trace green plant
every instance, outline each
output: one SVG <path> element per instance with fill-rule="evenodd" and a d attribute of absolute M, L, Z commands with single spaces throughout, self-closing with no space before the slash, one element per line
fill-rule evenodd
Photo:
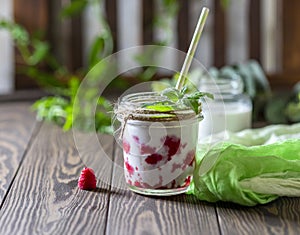
<path fill-rule="evenodd" d="M 62 126 L 64 130 L 69 130 L 72 126 L 75 118 L 77 127 L 83 130 L 90 130 L 93 125 L 89 124 L 94 120 L 96 130 L 102 132 L 111 133 L 109 112 L 111 108 L 110 102 L 103 97 L 97 97 L 97 91 L 97 87 L 92 87 L 81 97 L 88 105 L 96 96 L 97 102 L 96 112 L 93 116 L 93 107 L 87 105 L 82 111 L 74 104 L 76 100 L 76 96 L 82 79 L 93 66 L 103 58 L 111 54 L 113 49 L 113 42 L 110 30 L 102 12 L 98 17 L 103 27 L 100 33 L 95 38 L 90 50 L 87 67 L 74 72 L 68 71 L 65 66 L 59 63 L 52 54 L 49 43 L 42 38 L 40 34 L 29 35 L 25 28 L 12 22 L 1 20 L 0 27 L 10 32 L 17 48 L 21 55 L 24 61 L 24 66 L 18 71 L 32 78 L 41 86 L 55 94 L 54 96 L 45 97 L 39 100 L 33 105 L 33 110 L 37 111 L 37 118 L 43 120 L 50 121 Z M 62 20 L 80 13 L 86 8 L 88 4 L 101 8 L 102 0 L 74 0 L 61 11 Z M 104 72 L 106 68 L 100 68 L 99 73 Z"/>
<path fill-rule="evenodd" d="M 54 56 L 50 53 L 50 44 L 43 40 L 41 34 L 36 34 L 31 37 L 25 28 L 15 23 L 9 21 L 1 20 L 0 23 L 0 28 L 7 30 L 11 35 L 15 43 L 16 47 L 20 53 L 25 63 L 20 69 L 19 73 L 20 72 L 33 78 L 37 81 L 38 84 L 46 88 L 60 87 L 64 87 L 64 78 L 67 73 L 66 69 L 58 63 Z M 48 66 L 48 70 L 55 71 L 55 74 L 50 73 L 40 69 L 38 66 L 42 64 Z"/>
<path fill-rule="evenodd" d="M 200 114 L 202 110 L 201 109 L 201 102 L 202 98 L 207 97 L 213 99 L 213 95 L 209 93 L 197 91 L 191 92 L 193 93 L 187 93 L 188 89 L 185 85 L 183 88 L 179 90 L 175 88 L 171 87 L 165 89 L 160 92 L 163 98 L 164 96 L 166 100 L 146 104 L 145 103 L 144 108 L 162 112 L 169 111 L 176 109 L 184 109 L 188 107 L 192 109 L 195 113 L 196 114 Z"/>
<path fill-rule="evenodd" d="M 36 80 L 38 84 L 54 93 L 54 96 L 45 97 L 35 103 L 32 108 L 37 112 L 38 119 L 54 122 L 59 125 L 63 126 L 64 130 L 68 130 L 72 127 L 74 119 L 79 120 L 79 128 L 86 130 L 90 130 L 91 126 L 91 119 L 95 118 L 96 128 L 98 131 L 110 132 L 110 118 L 107 112 L 111 111 L 111 106 L 107 100 L 102 97 L 97 101 L 97 105 L 95 117 L 91 117 L 93 108 L 88 105 L 95 97 L 95 87 L 89 87 L 85 94 L 81 99 L 86 100 L 86 107 L 80 112 L 74 104 L 81 79 L 84 77 L 88 70 L 92 68 L 98 61 L 112 53 L 113 49 L 113 45 L 112 34 L 104 16 L 103 0 L 74 0 L 62 9 L 61 14 L 62 20 L 80 14 L 89 5 L 101 10 L 98 19 L 102 26 L 101 33 L 95 37 L 93 44 L 91 46 L 88 58 L 88 66 L 74 73 L 68 71 L 66 67 L 58 62 L 51 53 L 50 45 L 39 35 L 29 35 L 27 31 L 21 26 L 12 22 L 4 21 L 0 21 L 0 27 L 9 31 L 14 39 L 16 46 L 23 58 L 25 63 L 20 72 Z M 166 32 L 165 37 L 158 41 L 154 42 L 154 45 L 167 45 L 172 39 L 173 33 L 168 26 L 171 19 L 176 16 L 178 9 L 178 0 L 162 0 L 156 3 L 161 3 L 160 13 L 163 17 L 156 16 L 153 22 L 155 26 Z M 137 77 L 143 81 L 151 79 L 155 74 L 157 69 L 153 67 L 146 67 L 142 72 L 137 74 Z M 136 56 L 136 61 L 142 64 L 147 60 L 152 57 L 154 53 L 160 53 L 152 50 Z M 40 64 L 47 69 L 41 69 Z"/>
<path fill-rule="evenodd" d="M 64 65 L 59 63 L 51 52 L 51 48 L 48 42 L 43 39 L 43 34 L 39 33 L 31 35 L 21 26 L 12 22 L 0 20 L 0 27 L 10 32 L 17 48 L 24 60 L 25 64 L 18 71 L 36 80 L 38 84 L 55 94 L 54 96 L 45 97 L 38 101 L 33 105 L 33 109 L 37 111 L 37 118 L 50 121 L 62 126 L 64 130 L 68 130 L 72 127 L 74 119 L 79 120 L 76 127 L 86 130 L 90 130 L 93 126 L 93 120 L 98 131 L 111 133 L 109 113 L 112 109 L 110 102 L 101 96 L 97 102 L 96 113 L 93 115 L 93 107 L 88 105 L 97 98 L 97 86 L 88 87 L 82 98 L 87 104 L 83 110 L 74 105 L 81 80 L 94 65 L 103 58 L 111 54 L 113 50 L 113 41 L 110 29 L 105 19 L 103 0 L 72 0 L 70 4 L 63 8 L 61 12 L 62 19 L 74 16 L 81 13 L 89 4 L 93 7 L 101 9 L 98 19 L 102 26 L 102 30 L 95 38 L 90 48 L 87 67 L 71 73 Z M 252 61 L 247 64 L 240 64 L 232 66 L 226 66 L 219 70 L 213 68 L 209 71 L 214 75 L 223 74 L 237 74 L 242 77 L 245 87 L 245 91 L 252 97 L 254 104 L 254 119 L 256 119 L 270 97 L 270 88 L 266 78 L 261 69 L 255 62 Z M 160 18 L 157 14 L 152 24 L 165 32 L 165 36 L 154 42 L 154 45 L 168 45 L 174 36 L 174 34 L 169 26 L 169 22 L 176 17 L 179 8 L 179 4 L 178 0 L 160 0 Z M 194 77 L 202 76 L 200 71 L 190 71 L 189 77 L 192 82 L 187 84 L 187 89 L 183 97 L 181 91 L 170 90 L 165 95 L 178 99 L 175 103 L 180 101 L 189 102 L 195 111 L 199 108 L 197 105 L 199 99 L 204 95 L 203 93 L 193 96 L 187 95 L 196 90 L 192 83 Z M 299 95 L 294 95 L 286 100 L 280 109 L 270 102 L 270 107 L 273 106 L 275 111 L 282 110 L 278 113 L 285 116 L 285 122 L 290 121 L 299 121 L 299 107 L 300 99 Z M 153 50 L 149 50 L 135 56 L 136 61 L 142 65 L 152 60 L 154 55 L 161 51 Z M 135 75 L 142 81 L 149 80 L 156 74 L 158 69 L 151 67 L 144 67 L 144 70 Z M 162 79 L 168 85 L 153 84 L 154 90 L 159 91 L 174 85 L 178 77 L 175 73 L 173 79 Z M 220 0 L 225 9 L 229 4 L 230 0 Z M 272 107 L 269 116 L 274 117 Z M 99 73 L 104 72 L 105 68 L 100 68 Z M 114 82 L 115 86 L 121 85 Z"/>
<path fill-rule="evenodd" d="M 159 6 L 154 17 L 151 27 L 155 27 L 159 30 L 164 32 L 163 37 L 159 38 L 155 38 L 151 44 L 158 46 L 166 46 L 170 44 L 174 38 L 174 32 L 170 26 L 170 22 L 175 19 L 176 19 L 179 8 L 179 0 L 160 0 L 156 2 Z M 147 50 L 139 54 L 134 57 L 135 61 L 142 66 L 142 65 L 147 64 L 151 64 L 156 55 L 161 54 L 161 47 L 152 47 Z M 151 66 L 144 67 L 142 72 L 137 73 L 136 76 L 142 81 L 147 81 L 153 78 L 157 72 L 158 68 Z"/>

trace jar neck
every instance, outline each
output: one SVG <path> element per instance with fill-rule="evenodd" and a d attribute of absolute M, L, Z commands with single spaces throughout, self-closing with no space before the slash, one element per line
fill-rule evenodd
<path fill-rule="evenodd" d="M 215 99 L 232 99 L 237 96 L 242 94 L 243 92 L 244 87 L 243 83 L 241 79 L 237 77 L 233 78 L 235 79 L 225 78 L 219 78 L 215 79 L 209 78 L 204 78 L 200 80 L 199 85 L 199 90 L 203 91 L 204 92 L 208 92 L 213 94 Z"/>
<path fill-rule="evenodd" d="M 158 110 L 147 107 L 150 106 L 156 106 L 152 104 L 161 103 L 163 107 L 165 102 L 167 102 L 167 98 L 155 92 L 144 92 L 142 93 L 136 93 L 124 96 L 119 99 L 118 103 L 115 107 L 115 113 L 119 120 L 129 119 L 133 120 L 152 121 L 160 122 L 171 121 L 177 121 L 182 120 L 202 118 L 202 115 L 197 115 L 191 108 L 187 107 L 179 107 L 175 104 L 167 104 L 165 109 Z"/>

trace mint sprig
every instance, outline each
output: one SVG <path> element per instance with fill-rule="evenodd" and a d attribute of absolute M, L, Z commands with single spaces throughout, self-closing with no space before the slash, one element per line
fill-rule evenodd
<path fill-rule="evenodd" d="M 162 91 L 161 95 L 165 97 L 167 99 L 165 101 L 161 101 L 150 103 L 144 106 L 145 108 L 158 111 L 168 111 L 173 109 L 173 107 L 183 108 L 188 107 L 192 108 L 195 113 L 198 114 L 201 112 L 201 100 L 205 97 L 209 97 L 207 98 L 213 99 L 213 95 L 209 93 L 197 91 L 192 93 L 187 93 L 187 87 L 183 87 L 183 88 L 179 90 L 175 88 L 168 88 Z"/>

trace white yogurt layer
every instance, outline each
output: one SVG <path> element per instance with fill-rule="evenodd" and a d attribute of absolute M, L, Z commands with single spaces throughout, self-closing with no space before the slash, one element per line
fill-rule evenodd
<path fill-rule="evenodd" d="M 125 177 L 128 184 L 137 187 L 149 189 L 168 189 L 185 187 L 189 186 L 195 163 L 195 155 L 198 136 L 198 122 L 195 118 L 191 120 L 164 122 L 154 122 L 144 121 L 128 120 L 126 124 L 123 136 L 123 143 L 124 163 Z"/>

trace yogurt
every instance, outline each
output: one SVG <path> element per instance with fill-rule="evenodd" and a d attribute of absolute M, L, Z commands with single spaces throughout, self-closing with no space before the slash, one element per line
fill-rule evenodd
<path fill-rule="evenodd" d="M 128 185 L 131 189 L 144 193 L 148 192 L 151 194 L 155 193 L 164 194 L 165 190 L 170 189 L 169 193 L 174 194 L 173 188 L 177 192 L 185 191 L 190 184 L 194 168 L 195 162 L 196 145 L 198 137 L 198 121 L 195 119 L 193 120 L 177 122 L 163 122 L 156 123 L 132 120 L 127 122 L 123 137 L 123 144 L 124 164 L 125 178 Z M 161 190 L 160 192 L 156 190 Z"/>
<path fill-rule="evenodd" d="M 172 195 L 185 192 L 190 184 L 195 166 L 195 158 L 198 136 L 199 120 L 203 117 L 195 114 L 193 110 L 186 108 L 178 110 L 174 107 L 170 112 L 158 112 L 142 108 L 144 103 L 146 104 L 150 101 L 162 99 L 156 93 L 142 94 L 136 93 L 123 98 L 116 112 L 118 120 L 121 120 L 121 137 L 123 150 L 125 179 L 129 189 L 142 194 L 159 195 Z"/>

